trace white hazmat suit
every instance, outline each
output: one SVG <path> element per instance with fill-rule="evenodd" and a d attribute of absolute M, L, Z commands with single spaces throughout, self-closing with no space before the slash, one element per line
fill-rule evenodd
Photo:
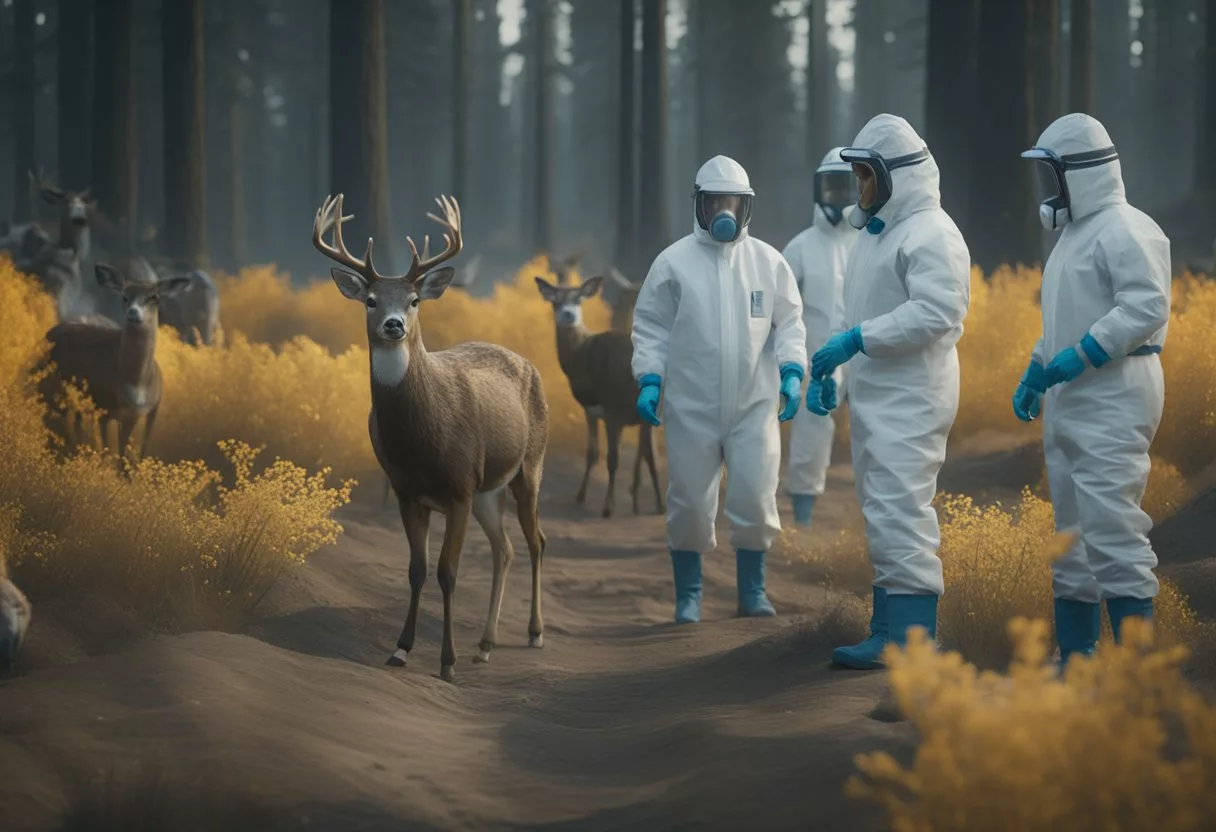
<path fill-rule="evenodd" d="M 671 550 L 704 553 L 716 547 L 715 524 L 722 464 L 728 469 L 724 511 L 731 523 L 733 545 L 740 550 L 767 551 L 780 528 L 776 499 L 781 457 L 778 421 L 780 367 L 792 363 L 805 372 L 807 360 L 801 302 L 793 272 L 777 250 L 749 235 L 745 226 L 733 242 L 719 243 L 694 220 L 693 233 L 672 244 L 656 258 L 641 288 L 634 311 L 632 368 L 636 379 L 655 374 L 662 378 L 663 416 L 668 463 L 667 531 Z M 698 189 L 708 192 L 751 193 L 747 173 L 737 162 L 719 155 L 704 164 L 695 176 Z"/>
<path fill-rule="evenodd" d="M 844 220 L 833 224 L 821 206 L 815 205 L 812 225 L 793 238 L 783 252 L 793 271 L 799 285 L 808 354 L 820 347 L 841 324 L 844 314 L 844 276 L 849 255 L 858 236 L 857 230 Z M 835 431 L 835 423 L 833 417 L 814 414 L 808 407 L 797 413 L 791 428 L 786 488 L 791 495 L 820 495 L 824 491 Z M 839 159 L 842 148 L 834 148 L 825 155 L 818 170 L 851 172 L 851 166 Z M 843 381 L 843 369 L 839 368 L 834 374 L 837 385 Z"/>
<path fill-rule="evenodd" d="M 1045 266 L 1042 285 L 1043 336 L 1035 347 L 1033 360 L 1045 365 L 1061 352 L 1091 336 L 1110 360 L 1100 367 L 1089 366 L 1078 378 L 1048 389 L 1044 402 L 1044 448 L 1057 529 L 1080 533 L 1076 545 L 1053 566 L 1055 597 L 1092 604 L 1118 598 L 1151 599 L 1157 595 L 1156 559 L 1147 538 L 1152 522 L 1140 506 L 1150 469 L 1149 450 L 1162 416 L 1165 389 L 1159 354 L 1165 340 L 1170 308 L 1171 261 L 1169 240 L 1155 222 L 1127 202 L 1118 158 L 1066 171 L 1068 219 Z M 1109 135 L 1099 121 L 1080 113 L 1058 119 L 1041 135 L 1037 147 L 1064 158 L 1114 147 Z"/>
<path fill-rule="evenodd" d="M 931 155 L 922 162 L 891 171 L 892 196 L 876 215 L 883 222 L 879 233 L 861 232 L 844 279 L 845 310 L 842 331 L 859 325 L 864 351 L 849 364 L 845 385 L 850 406 L 851 446 L 856 485 L 864 516 L 875 586 L 893 594 L 940 596 L 943 592 L 939 524 L 932 503 L 959 399 L 959 368 L 956 348 L 969 304 L 970 253 L 956 225 L 940 207 L 939 170 Z M 855 147 L 870 149 L 890 160 L 925 149 L 925 143 L 904 119 L 885 114 L 874 117 L 857 136 Z"/>

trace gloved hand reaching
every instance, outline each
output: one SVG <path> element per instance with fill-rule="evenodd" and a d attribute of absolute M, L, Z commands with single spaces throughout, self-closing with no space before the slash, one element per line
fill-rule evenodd
<path fill-rule="evenodd" d="M 640 388 L 636 406 L 638 414 L 644 421 L 653 426 L 659 426 L 661 423 L 657 413 L 660 398 L 661 384 L 661 378 L 654 374 L 646 374 L 639 381 Z"/>
<path fill-rule="evenodd" d="M 1071 346 L 1060 351 L 1051 361 L 1046 368 L 1046 386 L 1049 388 L 1057 384 L 1070 382 L 1082 375 L 1086 368 L 1086 359 L 1097 369 L 1110 361 L 1110 357 L 1093 336 L 1088 333 L 1081 340 L 1079 347 Z"/>
<path fill-rule="evenodd" d="M 1031 422 L 1041 414 L 1042 397 L 1047 388 L 1047 374 L 1045 369 L 1039 361 L 1032 360 L 1028 366 L 1013 396 L 1013 409 L 1017 418 L 1024 422 Z"/>
<path fill-rule="evenodd" d="M 830 376 L 824 379 L 812 379 L 807 393 L 807 409 L 820 416 L 828 416 L 837 406 L 837 384 L 834 377 Z"/>
<path fill-rule="evenodd" d="M 864 347 L 860 327 L 854 327 L 849 330 L 838 334 L 830 338 L 825 345 L 815 352 L 812 358 L 811 367 L 812 379 L 824 379 L 832 375 L 835 369 L 848 361 L 859 352 L 864 352 Z"/>
<path fill-rule="evenodd" d="M 795 416 L 800 402 L 802 381 L 804 377 L 804 373 L 801 367 L 796 364 L 786 364 L 781 369 L 781 383 L 780 390 L 782 398 L 782 408 L 779 414 L 779 422 L 785 422 L 791 420 Z"/>

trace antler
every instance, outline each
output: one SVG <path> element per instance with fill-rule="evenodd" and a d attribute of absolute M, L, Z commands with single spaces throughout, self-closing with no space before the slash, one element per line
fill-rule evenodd
<path fill-rule="evenodd" d="M 406 237 L 412 256 L 411 266 L 405 277 L 412 280 L 416 280 L 437 266 L 459 254 L 463 247 L 461 224 L 461 212 L 457 201 L 454 197 L 440 196 L 436 200 L 443 213 L 443 218 L 429 212 L 428 217 L 438 223 L 446 229 L 444 233 L 445 250 L 433 257 L 429 257 L 429 234 L 424 239 L 423 252 L 420 254 L 412 238 Z"/>
<path fill-rule="evenodd" d="M 621 273 L 615 266 L 610 269 L 610 276 L 613 280 L 622 289 L 627 290 L 636 288 L 635 284 Z"/>
<path fill-rule="evenodd" d="M 54 176 L 47 176 L 40 165 L 37 175 L 31 170 L 27 171 L 28 176 L 31 186 L 37 189 L 48 191 L 58 196 L 63 196 L 63 190 L 56 184 Z"/>

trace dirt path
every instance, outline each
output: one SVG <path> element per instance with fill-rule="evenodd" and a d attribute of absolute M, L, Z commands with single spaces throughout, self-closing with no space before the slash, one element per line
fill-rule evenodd
<path fill-rule="evenodd" d="M 842 796 L 854 753 L 881 747 L 903 753 L 912 746 L 910 727 L 867 718 L 882 692 L 882 677 L 829 669 L 829 645 L 818 643 L 798 622 L 828 604 L 823 590 L 799 578 L 799 568 L 776 558 L 770 567 L 770 590 L 780 618 L 754 621 L 734 620 L 734 560 L 724 548 L 707 561 L 705 620 L 697 627 L 672 627 L 670 574 L 661 518 L 649 513 L 606 520 L 571 504 L 577 473 L 555 461 L 547 473 L 542 516 L 550 543 L 544 578 L 545 649 L 527 648 L 528 560 L 517 525 L 511 531 L 517 550 L 502 614 L 499 645 L 488 665 L 471 664 L 488 603 L 489 557 L 485 539 L 472 534 L 461 565 L 457 597 L 459 662 L 454 686 L 438 680 L 441 597 L 433 577 L 424 596 L 418 644 L 405 671 L 383 668 L 403 619 L 408 594 L 406 547 L 395 517 L 351 509 L 340 545 L 319 554 L 271 599 L 270 616 L 243 635 L 208 633 L 141 639 L 119 652 L 29 673 L 0 688 L 0 816 L 7 831 L 51 828 L 65 801 L 54 759 L 121 760 L 143 755 L 190 776 L 232 784 L 291 819 L 288 828 L 354 829 L 851 829 L 878 828 L 879 814 Z M 851 508 L 851 482 L 846 468 L 834 471 L 818 533 L 832 533 Z M 603 482 L 588 500 L 598 507 Z"/>

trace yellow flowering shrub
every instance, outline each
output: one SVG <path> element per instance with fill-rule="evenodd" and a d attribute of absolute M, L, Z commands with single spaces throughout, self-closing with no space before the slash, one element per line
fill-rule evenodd
<path fill-rule="evenodd" d="M 1103 644 L 1093 658 L 1078 657 L 1058 679 L 1050 662 L 1047 622 L 1017 618 L 1008 624 L 1016 655 L 1007 675 L 979 671 L 956 653 L 938 653 L 919 630 L 911 635 L 905 651 L 889 647 L 886 654 L 892 689 L 901 711 L 913 721 L 921 741 L 907 769 L 884 751 L 856 757 L 859 773 L 848 780 L 845 793 L 883 805 L 894 832 L 1047 832 L 1051 830 L 1159 830 L 1163 832 L 1198 832 L 1213 828 L 1216 806 L 1216 707 L 1187 685 L 1180 668 L 1187 655 L 1186 647 L 1153 648 L 1152 627 L 1134 619 L 1124 623 L 1124 645 Z"/>
<path fill-rule="evenodd" d="M 54 320 L 49 299 L 5 261 L 0 262 L 0 444 L 0 545 L 18 582 L 35 597 L 84 589 L 104 593 L 161 626 L 175 628 L 231 622 L 255 606 L 281 571 L 335 539 L 342 529 L 331 515 L 349 500 L 351 483 L 328 487 L 326 468 L 312 474 L 284 460 L 255 471 L 256 450 L 241 441 L 221 442 L 218 457 L 230 475 L 197 461 L 165 462 L 151 456 L 121 472 L 112 457 L 87 448 L 62 460 L 53 455 L 43 421 L 45 410 L 27 381 L 29 370 L 46 348 L 42 336 Z"/>

